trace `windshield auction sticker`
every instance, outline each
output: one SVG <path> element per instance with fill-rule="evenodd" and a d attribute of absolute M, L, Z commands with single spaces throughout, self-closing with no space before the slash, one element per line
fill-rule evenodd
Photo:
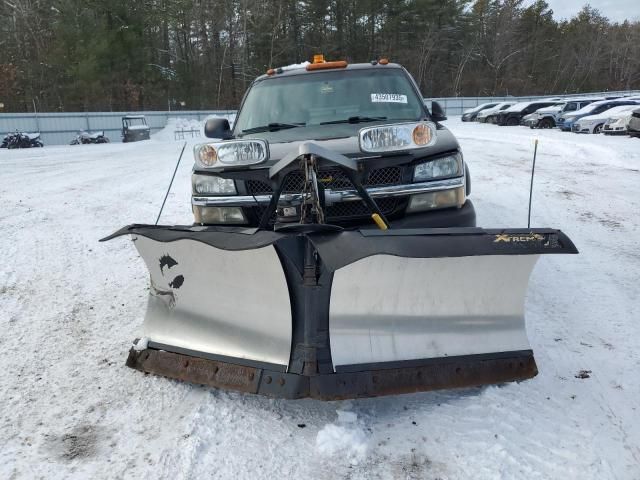
<path fill-rule="evenodd" d="M 407 104 L 407 96 L 402 94 L 380 93 L 371 93 L 371 103 L 398 103 Z"/>

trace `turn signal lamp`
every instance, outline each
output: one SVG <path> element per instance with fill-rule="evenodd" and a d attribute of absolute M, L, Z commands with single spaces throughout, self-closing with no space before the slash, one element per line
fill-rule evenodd
<path fill-rule="evenodd" d="M 217 151 L 213 146 L 209 145 L 203 145 L 198 152 L 198 158 L 202 166 L 206 167 L 210 167 L 214 166 L 217 161 Z"/>
<path fill-rule="evenodd" d="M 194 155 L 197 165 L 203 168 L 220 168 L 234 166 L 244 166 L 258 164 L 267 160 L 268 156 L 268 145 L 266 141 L 257 139 L 250 140 L 240 140 L 202 144 L 194 146 Z"/>
<path fill-rule="evenodd" d="M 359 142 L 361 151 L 369 153 L 376 153 L 400 151 L 427 147 L 436 143 L 436 125 L 430 122 L 418 122 L 416 123 L 403 123 L 388 125 L 383 125 L 364 128 L 359 131 Z"/>
<path fill-rule="evenodd" d="M 424 124 L 419 124 L 413 129 L 412 136 L 413 140 L 416 145 L 423 146 L 428 145 L 431 140 L 432 136 L 432 132 L 430 128 L 429 128 Z"/>

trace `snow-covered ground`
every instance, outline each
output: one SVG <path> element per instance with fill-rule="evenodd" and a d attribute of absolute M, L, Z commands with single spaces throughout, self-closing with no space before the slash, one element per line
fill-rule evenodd
<path fill-rule="evenodd" d="M 640 477 L 640 215 L 640 140 L 460 123 L 454 118 L 447 123 L 460 140 L 473 177 L 473 197 L 481 227 L 525 226 L 533 135 L 540 137 L 532 225 L 563 228 L 581 251 L 579 256 L 544 256 L 534 271 L 527 300 L 527 327 L 541 374 L 524 383 L 343 402 L 283 401 L 204 388 L 141 373 L 123 366 L 131 341 L 140 334 L 147 293 L 147 272 L 127 239 L 101 243 L 97 240 L 126 224 L 154 222 L 182 142 L 152 140 L 140 143 L 76 146 L 0 152 L 0 250 L 3 255 L 0 276 L 0 479 L 202 478 L 253 478 L 598 479 L 636 479 Z M 188 146 L 161 223 L 190 223 L 189 186 L 191 154 Z M 589 378 L 575 378 L 581 370 L 590 371 Z"/>

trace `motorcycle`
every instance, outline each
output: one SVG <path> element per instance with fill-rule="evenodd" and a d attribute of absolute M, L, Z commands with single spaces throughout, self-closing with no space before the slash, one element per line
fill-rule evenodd
<path fill-rule="evenodd" d="M 109 138 L 105 136 L 104 131 L 101 131 L 92 133 L 85 131 L 80 131 L 76 137 L 70 143 L 70 145 L 89 144 L 101 144 L 110 142 Z"/>
<path fill-rule="evenodd" d="M 4 138 L 0 148 L 14 149 L 19 148 L 24 148 L 43 147 L 44 145 L 40 138 L 40 133 L 28 133 L 15 131 L 17 132 L 7 134 Z"/>

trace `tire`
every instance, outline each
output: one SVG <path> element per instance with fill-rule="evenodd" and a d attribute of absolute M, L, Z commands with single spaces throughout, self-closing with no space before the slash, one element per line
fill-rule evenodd
<path fill-rule="evenodd" d="M 539 128 L 550 129 L 555 127 L 555 122 L 552 120 L 548 118 L 543 118 L 540 122 L 539 126 L 541 127 Z"/>
<path fill-rule="evenodd" d="M 519 123 L 518 119 L 514 117 L 511 117 L 507 119 L 506 124 L 508 126 L 518 126 L 519 124 Z"/>
<path fill-rule="evenodd" d="M 604 124 L 600 124 L 596 126 L 593 131 L 593 134 L 599 134 L 601 133 L 604 126 Z"/>

